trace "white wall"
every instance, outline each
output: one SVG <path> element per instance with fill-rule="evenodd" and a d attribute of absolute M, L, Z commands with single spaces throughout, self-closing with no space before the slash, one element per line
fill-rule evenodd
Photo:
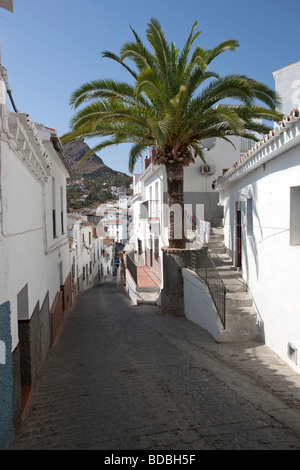
<path fill-rule="evenodd" d="M 291 187 L 300 186 L 300 170 L 299 159 L 300 151 L 299 134 L 293 130 L 294 136 L 290 142 L 290 148 L 286 150 L 286 145 L 279 146 L 279 154 L 260 166 L 255 170 L 245 173 L 243 177 L 232 179 L 229 185 L 223 182 L 223 198 L 225 222 L 225 245 L 235 261 L 236 237 L 235 231 L 236 215 L 235 203 L 240 200 L 245 201 L 251 197 L 253 206 L 253 236 L 247 236 L 247 212 L 242 214 L 242 274 L 248 284 L 260 316 L 266 343 L 270 347 L 293 367 L 300 372 L 300 325 L 299 316 L 300 294 L 299 284 L 300 266 L 300 244 L 291 247 L 290 240 L 290 203 Z M 289 342 L 299 350 L 299 356 L 297 365 L 288 358 L 287 351 Z"/>
<path fill-rule="evenodd" d="M 220 334 L 218 326 L 219 322 L 218 315 L 209 292 L 207 286 L 203 283 L 189 270 L 184 268 L 182 271 L 184 286 L 184 310 L 186 318 L 196 324 L 210 333 L 217 342 L 220 338 Z"/>
<path fill-rule="evenodd" d="M 204 164 L 202 160 L 198 156 L 195 160 L 195 163 L 190 165 L 184 169 L 184 192 L 213 192 L 212 185 L 213 181 L 222 175 L 224 169 L 231 167 L 233 163 L 239 159 L 240 155 L 240 138 L 232 136 L 230 139 L 234 145 L 234 146 L 227 142 L 220 139 L 217 139 L 215 146 L 208 151 L 203 149 L 204 157 L 208 165 L 215 165 L 216 169 L 215 174 L 206 176 L 201 174 L 200 169 Z"/>
<path fill-rule="evenodd" d="M 60 262 L 63 268 L 62 276 L 64 283 L 70 270 L 69 259 L 69 251 L 67 233 L 60 233 L 56 240 L 52 240 L 52 186 L 51 179 L 54 174 L 60 186 L 65 188 L 68 172 L 48 139 L 49 146 L 46 151 L 46 144 L 43 139 L 38 140 L 38 133 L 29 119 L 26 115 L 14 113 L 9 115 L 10 134 L 3 132 L 1 136 L 0 162 L 1 170 L 1 222 L 0 244 L 1 260 L 0 283 L 0 303 L 9 301 L 11 306 L 11 316 L 12 350 L 18 343 L 18 318 L 17 295 L 28 284 L 28 311 L 24 314 L 28 320 L 32 314 L 37 303 L 41 306 L 48 292 L 50 307 L 60 286 Z M 29 158 L 30 148 L 34 150 L 32 159 Z M 38 169 L 36 172 L 32 165 L 33 159 Z M 64 206 L 64 219 L 66 220 L 65 204 Z M 18 139 L 13 135 L 18 132 Z M 17 131 L 19 124 L 21 131 Z M 45 167 L 51 163 L 51 167 Z"/>

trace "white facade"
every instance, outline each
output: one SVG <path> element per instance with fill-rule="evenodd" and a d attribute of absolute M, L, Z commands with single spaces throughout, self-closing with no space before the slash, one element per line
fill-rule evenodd
<path fill-rule="evenodd" d="M 0 247 L 2 268 L 0 274 L 0 303 L 9 300 L 11 307 L 11 321 L 12 343 L 13 350 L 18 343 L 18 320 L 29 319 L 37 303 L 42 304 L 48 292 L 50 307 L 60 287 L 65 281 L 70 271 L 68 240 L 66 222 L 66 179 L 69 175 L 62 154 L 53 147 L 60 145 L 54 130 L 33 124 L 27 114 L 7 113 L 7 130 L 1 133 L 1 224 Z M 28 307 L 18 312 L 18 294 L 27 285 Z M 52 226 L 55 219 L 55 234 Z"/>
<path fill-rule="evenodd" d="M 98 222 L 98 232 L 107 237 L 115 240 L 115 242 L 124 245 L 127 241 L 129 237 L 129 225 L 131 218 L 130 208 L 128 207 L 130 204 L 130 199 L 126 196 L 120 196 L 117 202 L 112 202 L 104 204 L 99 205 L 95 211 L 95 215 L 99 218 Z"/>
<path fill-rule="evenodd" d="M 114 240 L 109 238 L 104 238 L 103 241 L 103 249 L 100 266 L 100 279 L 104 281 L 111 279 L 114 276 L 115 272 L 114 256 L 115 256 Z"/>
<path fill-rule="evenodd" d="M 112 238 L 118 243 L 124 244 L 127 240 L 127 223 L 128 223 L 126 219 L 109 219 L 111 220 L 103 221 L 103 223 L 106 228 L 107 232 L 107 237 Z"/>
<path fill-rule="evenodd" d="M 112 277 L 114 268 L 114 245 L 113 240 L 109 240 L 101 235 L 96 224 L 88 222 L 83 217 L 68 214 L 68 229 L 70 240 L 70 262 L 72 266 L 72 273 L 74 290 L 77 292 L 93 287 L 95 284 Z"/>
<path fill-rule="evenodd" d="M 0 409 L 0 448 L 7 446 L 25 413 L 38 377 L 49 349 L 60 327 L 63 316 L 72 306 L 71 276 L 69 258 L 69 245 L 66 221 L 66 181 L 69 173 L 63 150 L 55 130 L 33 123 L 28 114 L 9 112 L 5 101 L 6 93 L 4 84 L 0 76 L 0 257 L 1 261 L 0 280 L 0 353 L 1 369 L 0 392 L 1 403 L 8 404 Z"/>
<path fill-rule="evenodd" d="M 224 207 L 224 223 L 225 245 L 235 264 L 240 265 L 243 277 L 247 282 L 258 312 L 263 335 L 267 345 L 300 373 L 300 323 L 299 319 L 300 299 L 299 280 L 300 268 L 300 120 L 298 111 L 288 116 L 257 145 L 228 171 L 218 182 L 217 188 L 221 191 L 221 201 Z M 241 230 L 237 231 L 237 223 L 240 217 Z M 239 242 L 241 240 L 241 256 L 239 257 Z"/>
<path fill-rule="evenodd" d="M 168 214 L 164 207 L 164 195 L 166 192 L 166 186 L 165 169 L 163 165 L 158 165 L 150 164 L 146 169 L 142 175 L 134 175 L 133 186 L 134 193 L 132 198 L 133 228 L 134 238 L 133 236 L 134 248 L 138 254 L 139 264 L 150 266 L 158 278 L 162 280 L 161 261 L 161 247 L 168 245 L 168 222 L 167 218 Z"/>

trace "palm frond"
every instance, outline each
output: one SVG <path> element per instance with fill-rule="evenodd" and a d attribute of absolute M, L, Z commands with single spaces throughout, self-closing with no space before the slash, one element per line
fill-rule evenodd
<path fill-rule="evenodd" d="M 179 73 L 182 74 L 182 73 L 185 69 L 187 64 L 190 51 L 192 44 L 201 33 L 201 31 L 199 31 L 194 34 L 194 31 L 198 23 L 199 22 L 195 21 L 192 27 L 191 31 L 187 40 L 183 48 L 178 60 L 178 65 Z"/>
<path fill-rule="evenodd" d="M 109 80 L 95 80 L 84 84 L 71 95 L 70 101 L 70 105 L 76 109 L 78 107 L 84 102 L 91 101 L 101 98 L 113 98 L 118 99 L 122 101 L 129 102 L 134 102 L 134 87 L 126 82 L 118 82 L 113 80 Z"/>
<path fill-rule="evenodd" d="M 130 173 L 133 173 L 134 169 L 135 166 L 138 160 L 138 159 L 142 157 L 145 150 L 147 150 L 148 147 L 149 146 L 142 143 L 135 143 L 131 148 L 129 154 L 129 161 L 128 168 Z"/>
<path fill-rule="evenodd" d="M 155 70 L 151 69 L 143 69 L 140 73 L 138 78 L 136 82 L 136 86 L 135 91 L 136 100 L 140 100 L 141 94 L 144 93 L 153 105 L 153 102 L 157 108 L 158 105 L 161 109 L 164 109 L 166 102 L 166 97 L 164 93 L 164 89 L 161 85 L 161 81 Z"/>
<path fill-rule="evenodd" d="M 133 70 L 128 66 L 115 54 L 109 51 L 105 51 L 102 53 L 102 57 L 107 58 L 109 58 L 116 61 L 130 73 L 135 80 L 137 77 L 137 75 L 135 71 Z"/>
<path fill-rule="evenodd" d="M 148 26 L 147 33 L 146 33 L 149 43 L 154 51 L 154 55 L 156 59 L 156 65 L 158 69 L 166 84 L 167 90 L 170 85 L 171 75 L 170 70 L 172 62 L 171 61 L 172 54 L 171 49 L 168 43 L 163 30 L 160 24 L 156 19 L 152 18 Z"/>
<path fill-rule="evenodd" d="M 236 51 L 236 50 L 240 45 L 238 41 L 233 39 L 231 40 L 227 40 L 222 42 L 218 45 L 212 49 L 207 51 L 206 54 L 207 65 L 209 65 L 212 61 L 214 59 L 219 55 L 224 52 L 229 50 L 232 51 Z"/>

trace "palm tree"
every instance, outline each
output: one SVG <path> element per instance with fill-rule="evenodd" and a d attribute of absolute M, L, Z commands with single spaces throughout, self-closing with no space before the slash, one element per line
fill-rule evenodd
<path fill-rule="evenodd" d="M 204 139 L 215 137 L 229 141 L 230 136 L 236 135 L 256 140 L 255 133 L 265 133 L 269 128 L 259 123 L 259 119 L 276 120 L 282 117 L 275 109 L 278 105 L 278 100 L 274 91 L 267 86 L 253 79 L 239 75 L 229 75 L 222 77 L 207 69 L 212 61 L 223 52 L 236 50 L 239 45 L 236 40 L 227 40 L 208 50 L 198 46 L 191 51 L 194 42 L 201 32 L 194 32 L 198 22 L 195 22 L 182 50 L 177 49 L 174 43 L 168 43 L 161 25 L 156 19 L 151 19 L 146 32 L 150 50 L 146 47 L 133 28 L 134 41 L 123 44 L 119 55 L 106 51 L 102 56 L 118 62 L 129 74 L 131 81 L 127 83 L 106 79 L 89 82 L 83 85 L 71 95 L 70 105 L 75 109 L 84 104 L 83 108 L 77 111 L 72 120 L 70 132 L 62 137 L 62 142 L 79 139 L 101 137 L 100 143 L 92 149 L 90 153 L 99 151 L 103 148 L 124 143 L 133 143 L 129 155 L 129 171 L 132 172 L 137 161 L 149 147 L 155 148 L 155 163 L 165 165 L 167 178 L 168 204 L 170 208 L 177 204 L 181 207 L 182 221 L 181 238 L 174 238 L 174 217 L 169 219 L 169 246 L 175 248 L 185 248 L 184 223 L 183 170 L 198 156 L 205 162 L 201 143 Z M 228 98 L 238 101 L 236 105 L 227 105 Z M 125 62 L 130 59 L 130 66 Z"/>

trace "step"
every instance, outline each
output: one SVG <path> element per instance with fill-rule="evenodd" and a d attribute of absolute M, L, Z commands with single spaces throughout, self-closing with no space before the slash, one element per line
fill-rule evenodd
<path fill-rule="evenodd" d="M 231 278 L 224 276 L 226 277 L 222 277 L 223 282 L 226 288 L 227 292 L 233 292 L 231 293 L 238 292 L 247 292 L 247 285 L 245 281 L 240 277 L 235 277 Z"/>
<path fill-rule="evenodd" d="M 233 342 L 238 343 L 242 342 L 253 341 L 263 343 L 262 337 L 257 320 L 257 315 L 253 307 L 241 307 L 226 312 L 226 330 L 220 330 L 221 339 L 220 342 Z"/>
<path fill-rule="evenodd" d="M 235 316 L 244 317 L 252 317 L 256 318 L 257 314 L 253 306 L 235 306 L 231 305 L 233 306 L 227 306 L 226 310 L 226 314 L 233 318 Z"/>
<path fill-rule="evenodd" d="M 211 254 L 211 257 L 215 265 L 219 270 L 219 267 L 225 267 L 230 268 L 232 265 L 233 267 L 232 261 L 228 256 L 228 255 L 223 254 L 215 255 Z"/>
<path fill-rule="evenodd" d="M 210 235 L 209 239 L 208 244 L 213 243 L 225 244 L 224 243 L 224 237 L 220 235 Z"/>
<path fill-rule="evenodd" d="M 139 292 L 137 302 L 138 305 L 144 305 L 142 304 L 151 305 L 157 305 L 157 303 L 159 296 L 160 293 L 158 292 Z"/>
<path fill-rule="evenodd" d="M 239 307 L 250 307 L 253 305 L 253 301 L 251 296 L 250 296 L 248 292 L 228 292 L 226 295 L 226 310 L 229 309 Z"/>
<path fill-rule="evenodd" d="M 253 342 L 263 344 L 262 336 L 257 325 L 254 329 L 244 328 L 239 328 L 237 331 L 233 328 L 226 328 L 226 330 L 220 330 L 220 336 L 219 343 L 247 343 Z"/>
<path fill-rule="evenodd" d="M 224 245 L 218 246 L 211 246 L 211 244 L 208 244 L 208 248 L 213 252 L 211 253 L 218 254 L 226 254 L 226 249 Z"/>
<path fill-rule="evenodd" d="M 224 227 L 212 227 L 210 231 L 211 235 L 215 235 L 224 236 Z"/>
<path fill-rule="evenodd" d="M 216 249 L 222 248 L 226 249 L 224 243 L 220 241 L 209 241 L 209 244 L 208 242 L 207 246 L 213 253 Z"/>

